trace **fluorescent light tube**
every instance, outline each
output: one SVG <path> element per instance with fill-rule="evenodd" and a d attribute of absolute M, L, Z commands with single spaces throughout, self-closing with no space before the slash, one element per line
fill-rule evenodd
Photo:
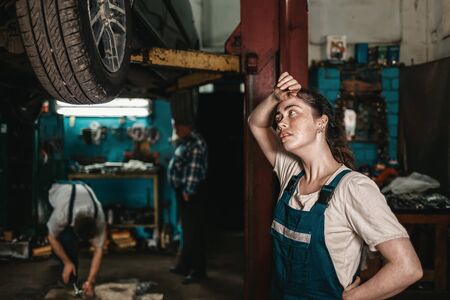
<path fill-rule="evenodd" d="M 96 107 L 91 105 L 87 107 L 86 106 L 82 107 L 78 106 L 70 107 L 61 107 L 57 108 L 57 113 L 63 115 L 72 116 L 76 116 L 83 117 L 81 116 L 90 117 L 115 117 L 128 116 L 145 117 L 149 115 L 149 112 L 147 108 L 139 107 Z"/>

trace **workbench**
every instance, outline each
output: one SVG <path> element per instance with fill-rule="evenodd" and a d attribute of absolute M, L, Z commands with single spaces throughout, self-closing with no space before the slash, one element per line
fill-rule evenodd
<path fill-rule="evenodd" d="M 120 173 L 103 173 L 105 174 L 97 173 L 72 173 L 68 175 L 68 180 L 80 180 L 85 182 L 89 184 L 96 180 L 124 180 L 147 179 L 152 180 L 153 184 L 152 202 L 153 206 L 154 214 L 153 222 L 146 224 L 113 224 L 112 227 L 139 227 L 152 228 L 159 232 L 159 210 L 158 205 L 159 201 L 158 192 L 158 173 L 140 172 L 122 172 Z M 96 192 L 94 187 L 93 189 L 95 193 Z M 103 204 L 100 198 L 99 201 Z"/>
<path fill-rule="evenodd" d="M 447 243 L 448 235 L 448 229 L 450 222 L 450 212 L 422 213 L 424 212 L 410 213 L 412 212 L 404 213 L 395 212 L 396 216 L 401 224 L 407 227 L 408 225 L 429 224 L 434 225 L 435 236 L 434 239 L 434 270 L 424 270 L 424 274 L 421 281 L 434 282 L 434 286 L 436 290 L 446 290 L 447 282 L 447 251 L 448 247 Z"/>
<path fill-rule="evenodd" d="M 447 232 L 450 222 L 450 212 L 440 211 L 426 213 L 417 211 L 410 210 L 407 212 L 402 212 L 394 211 L 395 214 L 400 223 L 407 229 L 417 225 L 434 225 L 434 239 L 433 252 L 428 252 L 433 255 L 433 269 L 424 269 L 424 273 L 421 282 L 434 282 L 434 290 L 446 290 L 447 284 L 447 251 L 448 247 L 447 242 L 448 241 Z M 384 259 L 377 251 L 374 256 L 367 261 L 367 268 L 360 273 L 364 281 L 367 281 L 377 273 L 383 265 Z M 425 253 L 421 253 L 423 249 L 423 243 L 420 243 L 414 246 L 420 259 Z M 424 234 L 424 232 L 419 232 L 420 236 Z"/>

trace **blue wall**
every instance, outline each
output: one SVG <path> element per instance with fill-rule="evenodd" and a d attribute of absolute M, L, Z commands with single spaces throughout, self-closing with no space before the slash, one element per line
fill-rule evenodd
<path fill-rule="evenodd" d="M 163 100 L 153 100 L 152 115 L 148 118 L 127 118 L 124 124 L 119 123 L 120 118 L 108 117 L 77 117 L 71 128 L 69 116 L 64 118 L 64 142 L 65 158 L 70 159 L 74 156 L 80 155 L 85 156 L 105 156 L 107 162 L 123 162 L 125 151 L 132 151 L 133 143 L 127 134 L 127 129 L 137 123 L 156 127 L 160 134 L 159 140 L 151 146 L 151 151 L 160 153 L 161 172 L 159 178 L 159 201 L 162 213 L 160 217 L 162 224 L 169 223 L 175 227 L 177 218 L 176 211 L 176 201 L 174 192 L 167 181 L 166 170 L 174 149 L 169 140 L 172 133 L 170 103 Z M 148 179 L 104 180 L 86 180 L 93 188 L 100 202 L 105 206 L 119 204 L 130 207 L 153 207 L 153 181 Z M 106 138 L 98 145 L 87 145 L 81 137 L 82 128 L 88 128 L 92 121 L 98 122 L 102 126 L 107 127 Z"/>
<path fill-rule="evenodd" d="M 126 119 L 125 123 L 122 126 L 119 122 L 120 118 L 106 117 L 99 118 L 93 117 L 76 117 L 74 127 L 70 126 L 69 116 L 64 118 L 65 144 L 65 153 L 67 158 L 70 159 L 75 155 L 92 156 L 105 156 L 106 161 L 115 162 L 122 162 L 124 158 L 124 151 L 132 151 L 133 145 L 132 141 L 127 134 L 127 129 L 136 123 L 143 124 L 147 126 L 151 125 L 151 119 L 146 118 Z M 107 128 L 106 138 L 98 145 L 87 145 L 84 141 L 81 136 L 82 129 L 89 128 L 90 123 L 94 121 Z"/>
<path fill-rule="evenodd" d="M 172 135 L 172 126 L 171 122 L 172 114 L 169 101 L 155 100 L 153 106 L 153 125 L 160 131 L 160 138 L 158 142 L 152 146 L 153 151 L 156 151 L 160 153 L 161 175 L 159 179 L 160 188 L 159 193 L 160 204 L 165 207 L 162 211 L 162 216 L 163 224 L 168 223 L 172 225 L 174 229 L 177 227 L 177 218 L 178 220 L 175 192 L 168 183 L 167 178 L 167 168 L 174 149 L 173 145 L 168 141 Z"/>
<path fill-rule="evenodd" d="M 387 117 L 387 126 L 389 133 L 389 147 L 388 151 L 390 159 L 398 159 L 397 155 L 398 127 L 399 99 L 399 68 L 384 68 L 382 72 L 382 96 L 386 99 Z"/>
<path fill-rule="evenodd" d="M 324 67 L 316 68 L 311 69 L 310 76 L 310 87 L 317 89 L 331 102 L 334 107 L 336 101 L 340 96 L 340 86 L 341 84 L 340 71 L 338 68 Z"/>

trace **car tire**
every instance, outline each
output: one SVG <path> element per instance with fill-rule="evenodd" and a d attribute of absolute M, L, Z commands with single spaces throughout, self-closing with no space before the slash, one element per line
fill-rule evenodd
<path fill-rule="evenodd" d="M 51 96 L 58 100 L 74 104 L 95 104 L 109 101 L 119 94 L 126 78 L 130 57 L 131 25 L 131 12 L 130 1 L 126 0 L 16 0 L 16 12 L 24 46 L 32 66 L 37 77 L 43 86 Z"/>

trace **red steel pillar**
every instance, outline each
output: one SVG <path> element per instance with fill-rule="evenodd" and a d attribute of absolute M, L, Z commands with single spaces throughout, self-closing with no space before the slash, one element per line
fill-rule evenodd
<path fill-rule="evenodd" d="M 303 86 L 307 86 L 308 78 L 308 13 L 307 0 L 280 0 L 280 71 L 281 73 L 286 71 L 293 75 Z"/>
<path fill-rule="evenodd" d="M 262 101 L 271 91 L 281 71 L 288 71 L 296 77 L 302 85 L 307 86 L 308 63 L 307 59 L 308 41 L 308 35 L 307 0 L 241 0 L 241 22 L 226 43 L 226 50 L 230 53 L 241 54 L 241 69 L 245 77 L 245 120 L 256 105 Z M 268 299 L 269 294 L 272 260 L 271 240 L 269 232 L 272 219 L 272 212 L 276 199 L 272 169 L 260 150 L 246 125 L 244 134 L 245 184 L 245 257 L 246 261 L 245 274 L 245 299 L 250 300 L 256 299 L 261 300 Z"/>

